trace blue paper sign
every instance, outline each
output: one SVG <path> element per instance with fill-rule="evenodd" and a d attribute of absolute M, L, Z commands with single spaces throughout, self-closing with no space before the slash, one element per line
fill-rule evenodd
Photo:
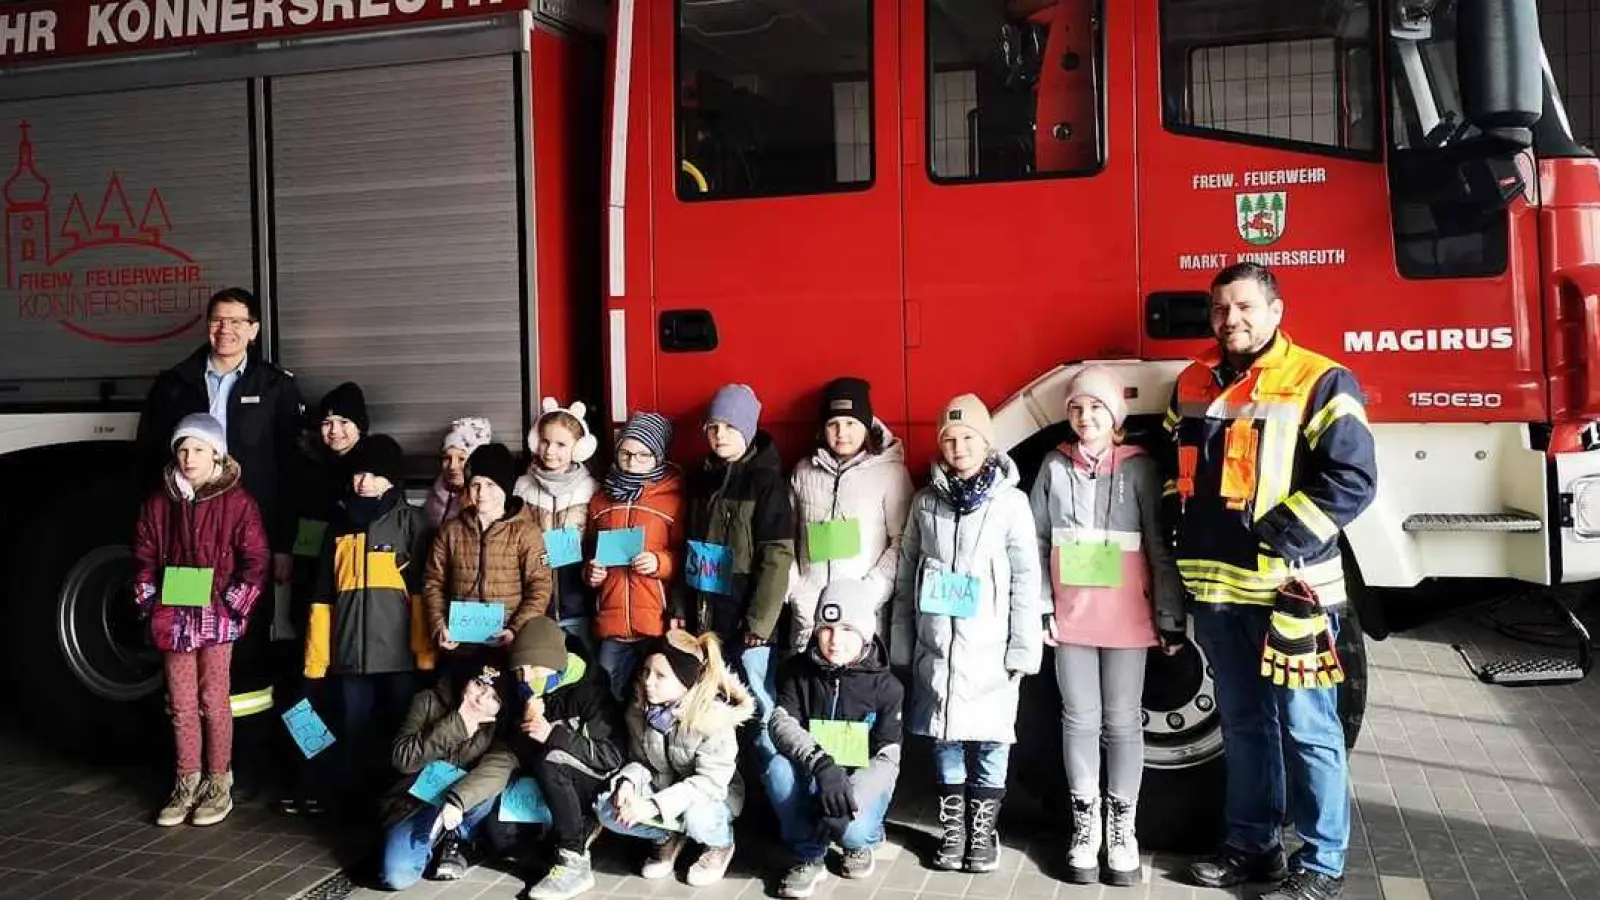
<path fill-rule="evenodd" d="M 503 629 L 506 615 L 506 608 L 498 603 L 471 602 L 457 599 L 450 603 L 447 627 L 451 641 L 462 643 L 488 643 L 491 637 Z"/>
<path fill-rule="evenodd" d="M 549 564 L 554 569 L 578 563 L 582 560 L 581 543 L 581 534 L 576 528 L 566 527 L 565 528 L 545 530 L 544 535 Z"/>
<path fill-rule="evenodd" d="M 982 584 L 977 576 L 938 569 L 927 569 L 924 574 L 919 597 L 919 611 L 925 614 L 947 616 L 958 618 L 971 618 L 977 614 Z"/>
<path fill-rule="evenodd" d="M 467 774 L 464 770 L 442 760 L 436 760 L 429 763 L 419 772 L 409 790 L 409 794 L 430 805 L 439 806 L 443 804 L 445 793 Z"/>
<path fill-rule="evenodd" d="M 642 528 L 635 528 L 602 530 L 597 535 L 597 548 L 595 563 L 603 567 L 626 566 L 644 550 L 644 532 Z"/>
<path fill-rule="evenodd" d="M 282 714 L 282 718 L 292 738 L 304 756 L 309 759 L 316 756 L 335 742 L 334 737 L 319 714 L 312 708 L 308 699 L 303 699 Z"/>
<path fill-rule="evenodd" d="M 686 564 L 687 570 L 686 579 L 690 589 L 729 596 L 732 592 L 731 579 L 732 557 L 731 551 L 727 546 L 689 540 Z"/>
<path fill-rule="evenodd" d="M 512 782 L 500 796 L 498 817 L 500 821 L 510 823 L 549 824 L 553 821 L 551 812 L 535 779 L 530 777 L 519 777 Z"/>

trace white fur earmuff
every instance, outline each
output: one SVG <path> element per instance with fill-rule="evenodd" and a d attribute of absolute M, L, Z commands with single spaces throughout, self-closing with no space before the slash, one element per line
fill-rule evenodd
<path fill-rule="evenodd" d="M 583 464 L 593 457 L 598 447 L 597 441 L 591 432 L 585 418 L 586 406 L 582 401 L 575 401 L 566 408 L 561 407 L 554 397 L 544 397 L 541 403 L 540 419 L 553 412 L 566 412 L 579 422 L 583 432 L 574 446 L 573 461 L 579 464 Z M 529 453 L 537 455 L 538 437 L 538 422 L 528 434 L 527 441 Z"/>

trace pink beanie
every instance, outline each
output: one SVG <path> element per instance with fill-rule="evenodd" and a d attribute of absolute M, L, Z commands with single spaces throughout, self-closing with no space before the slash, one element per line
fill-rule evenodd
<path fill-rule="evenodd" d="M 1124 384 L 1115 372 L 1103 366 L 1089 366 L 1079 371 L 1068 384 L 1064 396 L 1064 405 L 1070 404 L 1072 400 L 1080 396 L 1089 396 L 1104 405 L 1112 415 L 1114 427 L 1121 427 L 1127 415 Z"/>

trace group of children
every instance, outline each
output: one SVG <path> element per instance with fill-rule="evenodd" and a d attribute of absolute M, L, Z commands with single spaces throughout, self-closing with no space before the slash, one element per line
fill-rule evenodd
<path fill-rule="evenodd" d="M 1146 650 L 1182 643 L 1182 591 L 1158 523 L 1159 477 L 1152 459 L 1122 444 L 1123 390 L 1111 371 L 1090 367 L 1075 379 L 1064 398 L 1077 439 L 1050 454 L 1028 497 L 982 403 L 970 394 L 951 401 L 937 420 L 939 451 L 928 486 L 914 494 L 901 443 L 873 414 L 868 383 L 841 377 L 822 390 L 815 450 L 786 477 L 754 391 L 738 383 L 717 391 L 702 422 L 707 454 L 687 475 L 668 459 L 673 427 L 662 415 L 635 412 L 617 432 L 611 466 L 597 482 L 585 467 L 598 450 L 581 405 L 546 399 L 527 443 L 532 462 L 522 471 L 482 418 L 456 420 L 444 440 L 441 471 L 422 509 L 405 502 L 399 445 L 367 430 L 365 403 L 356 385 L 340 385 L 322 401 L 300 525 L 302 562 L 305 697 L 338 708 L 338 784 L 358 782 L 369 736 L 397 733 L 386 762 L 407 777 L 388 793 L 382 878 L 389 887 L 462 876 L 468 847 L 503 850 L 518 838 L 503 812 L 506 793 L 531 778 L 547 810 L 556 863 L 528 896 L 564 900 L 594 887 L 588 849 L 602 829 L 650 841 L 643 877 L 667 877 L 689 841 L 701 848 L 687 879 L 698 887 L 720 880 L 730 863 L 747 777 L 758 780 L 792 858 L 778 893 L 805 898 L 826 875 L 825 852 L 838 843 L 845 878 L 869 876 L 901 765 L 902 730 L 931 739 L 939 782 L 940 840 L 931 865 L 942 870 L 995 871 L 1002 851 L 996 834 L 1022 677 L 1039 672 L 1044 644 L 1054 648 L 1076 834 L 1069 855 L 1072 879 L 1134 884 L 1140 865 L 1132 826 L 1143 756 L 1138 717 Z M 177 789 L 158 822 L 207 824 L 227 816 L 226 646 L 243 628 L 265 580 L 266 540 L 216 422 L 197 414 L 175 431 L 167 488 L 148 501 L 139 524 L 137 599 L 165 653 L 179 753 Z M 437 797 L 417 790 L 437 762 L 464 774 Z M 314 778 L 302 777 L 284 812 L 319 812 Z M 1102 724 L 1108 756 L 1106 794 L 1099 785 Z M 200 777 L 199 707 L 209 751 Z M 192 587 L 196 572 L 210 573 L 203 596 Z M 466 634 L 469 610 L 482 634 Z"/>

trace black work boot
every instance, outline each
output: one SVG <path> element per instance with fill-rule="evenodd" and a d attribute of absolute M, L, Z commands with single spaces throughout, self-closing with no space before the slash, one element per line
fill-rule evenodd
<path fill-rule="evenodd" d="M 1225 846 L 1219 854 L 1197 860 L 1188 869 L 1191 882 L 1199 886 L 1225 888 L 1251 882 L 1262 883 L 1272 883 L 1284 880 L 1288 874 L 1286 859 L 1281 847 L 1259 854 L 1250 854 Z"/>
<path fill-rule="evenodd" d="M 1336 900 L 1340 897 L 1344 881 L 1342 877 L 1334 877 L 1302 869 L 1296 869 L 1277 887 L 1261 896 L 1258 900 Z"/>
<path fill-rule="evenodd" d="M 968 839 L 969 843 L 964 862 L 965 871 L 976 873 L 994 872 L 998 867 L 1001 849 L 998 839 L 997 819 L 1005 792 L 1003 788 L 991 788 L 971 787 L 968 792 L 970 821 Z"/>
<path fill-rule="evenodd" d="M 939 822 L 941 830 L 939 846 L 932 861 L 933 868 L 946 871 L 961 871 L 967 846 L 966 820 L 967 806 L 966 786 L 962 785 L 941 785 L 939 789 Z"/>

